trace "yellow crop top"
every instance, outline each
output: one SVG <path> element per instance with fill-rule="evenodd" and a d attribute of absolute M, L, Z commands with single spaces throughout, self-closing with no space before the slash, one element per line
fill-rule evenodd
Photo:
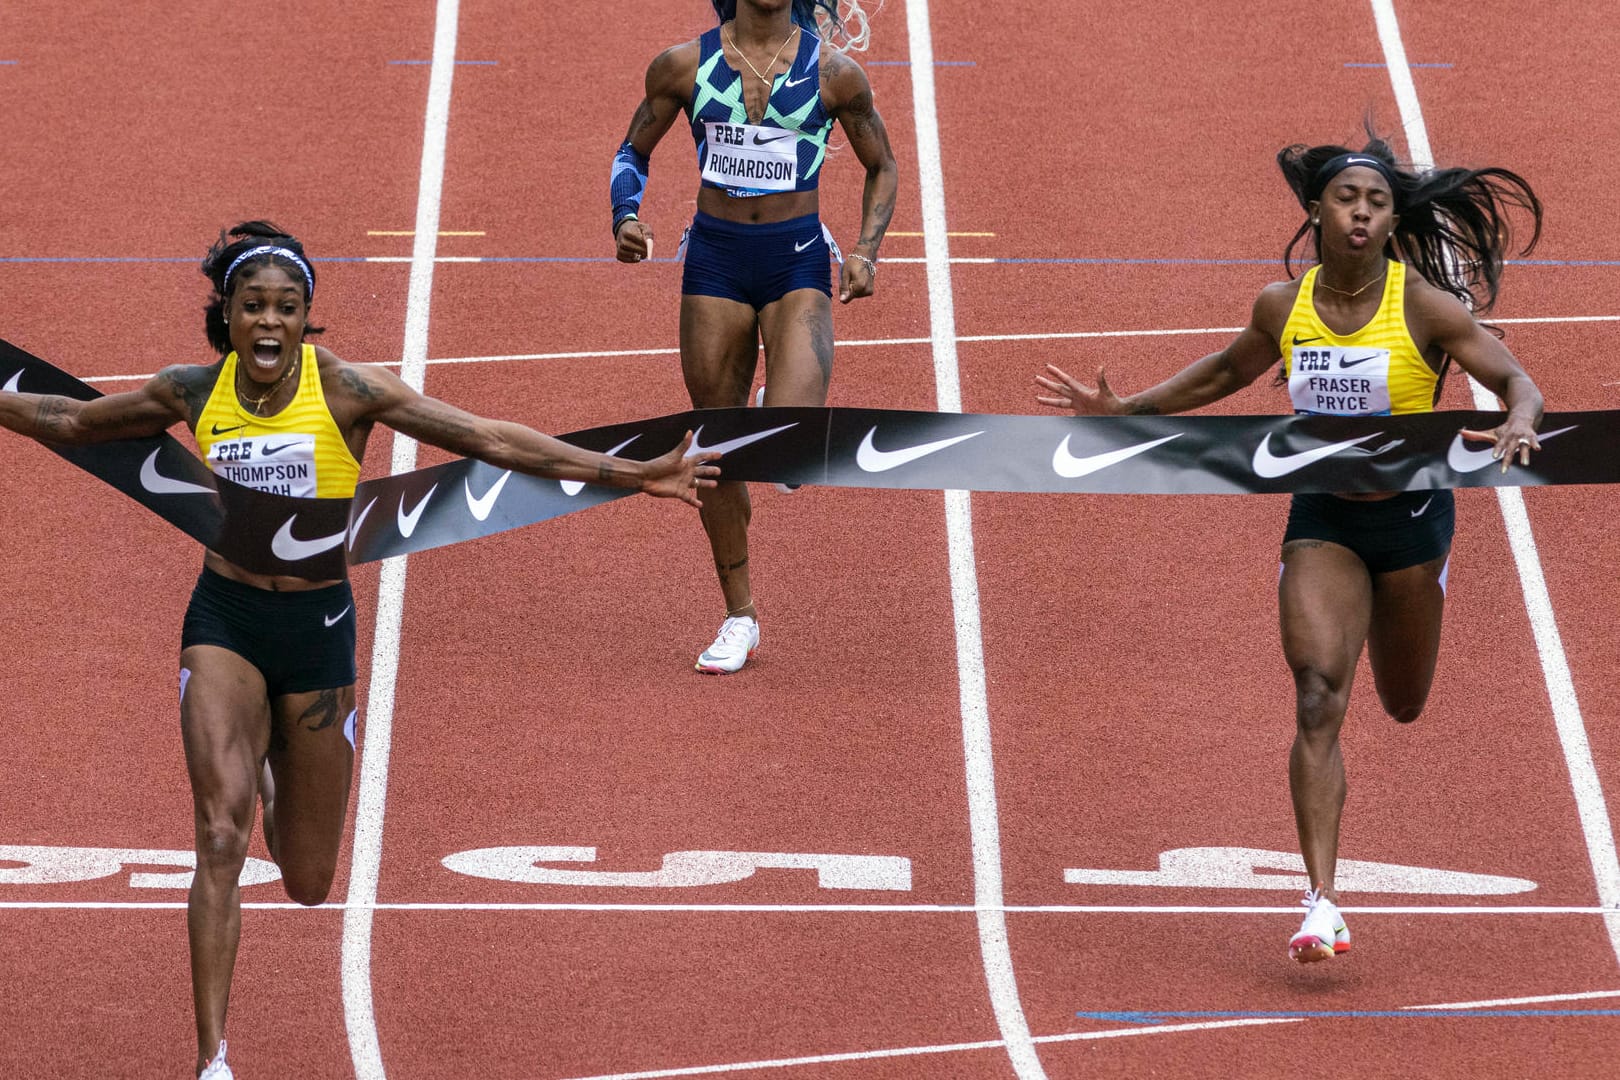
<path fill-rule="evenodd" d="M 299 497 L 352 498 L 361 467 L 351 453 L 326 405 L 314 345 L 302 345 L 298 390 L 290 404 L 274 415 L 260 417 L 243 409 L 234 390 L 238 360 L 236 352 L 226 355 L 216 384 L 196 423 L 195 438 L 211 470 L 217 475 L 257 490 Z"/>
<path fill-rule="evenodd" d="M 1390 259 L 1379 308 L 1371 320 L 1353 334 L 1339 335 L 1326 326 L 1315 309 L 1313 296 L 1320 265 L 1306 272 L 1279 342 L 1290 394 L 1297 413 L 1337 415 L 1382 415 L 1433 411 L 1438 375 L 1424 359 L 1408 331 L 1404 310 L 1406 264 Z"/>

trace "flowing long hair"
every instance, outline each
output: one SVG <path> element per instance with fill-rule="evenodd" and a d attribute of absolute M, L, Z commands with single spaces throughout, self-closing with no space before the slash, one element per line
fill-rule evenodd
<path fill-rule="evenodd" d="M 265 266 L 279 267 L 304 284 L 306 301 L 313 297 L 315 271 L 299 240 L 271 222 L 256 220 L 240 223 L 222 232 L 202 261 L 200 269 L 213 285 L 213 293 L 205 308 L 205 331 L 209 344 L 222 357 L 232 350 L 225 312 L 231 290 Z M 303 261 L 302 265 L 270 252 L 253 255 L 240 264 L 227 282 L 224 278 L 238 255 L 258 247 L 286 248 Z M 305 335 L 320 334 L 324 329 L 305 323 Z"/>
<path fill-rule="evenodd" d="M 870 32 L 867 13 L 862 9 L 861 0 L 792 0 L 792 20 L 803 28 L 817 35 L 843 52 L 863 51 L 869 43 Z M 712 5 L 721 22 L 730 21 L 736 17 L 737 0 L 711 0 Z"/>
<path fill-rule="evenodd" d="M 1332 158 L 1351 152 L 1376 158 L 1387 166 L 1392 177 L 1394 210 L 1400 217 L 1386 247 L 1386 256 L 1410 263 L 1429 282 L 1481 314 L 1490 311 L 1497 299 L 1504 257 L 1513 248 L 1510 212 L 1519 209 L 1529 214 L 1533 228 L 1519 255 L 1531 253 L 1541 234 L 1543 204 L 1520 175 L 1502 168 L 1438 168 L 1423 172 L 1399 164 L 1388 141 L 1375 135 L 1369 124 L 1367 145 L 1355 152 L 1336 145 L 1307 146 L 1295 143 L 1277 154 L 1278 165 L 1303 208 L 1321 194 L 1312 190 L 1317 171 Z M 1284 251 L 1284 263 L 1291 278 L 1295 273 L 1295 254 L 1308 235 L 1319 253 L 1319 230 L 1307 216 Z"/>

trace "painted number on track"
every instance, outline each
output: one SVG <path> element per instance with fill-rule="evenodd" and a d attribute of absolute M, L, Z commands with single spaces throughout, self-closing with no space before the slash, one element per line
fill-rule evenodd
<path fill-rule="evenodd" d="M 1301 891 L 1310 887 L 1300 854 L 1236 847 L 1207 847 L 1168 850 L 1160 854 L 1158 870 L 1138 871 L 1067 869 L 1063 872 L 1065 883 L 1162 887 L 1226 888 Z M 1347 892 L 1472 895 L 1504 895 L 1533 891 L 1538 883 L 1519 878 L 1342 859 L 1337 862 L 1335 884 Z"/>
<path fill-rule="evenodd" d="M 184 870 L 160 872 L 135 871 L 129 874 L 129 887 L 145 889 L 190 889 L 195 865 L 195 852 L 174 850 L 0 845 L 0 885 L 44 885 L 95 880 L 117 876 L 128 867 L 173 866 Z M 279 869 L 271 862 L 248 857 L 239 878 L 242 887 L 279 880 Z"/>
<path fill-rule="evenodd" d="M 911 860 L 892 856 L 708 851 L 679 851 L 666 854 L 658 870 L 622 872 L 557 868 L 544 863 L 591 863 L 597 859 L 596 847 L 551 846 L 516 846 L 479 849 L 449 855 L 441 861 L 450 870 L 476 877 L 529 884 L 670 888 L 725 884 L 745 879 L 762 869 L 815 870 L 822 889 L 909 891 L 911 887 Z"/>

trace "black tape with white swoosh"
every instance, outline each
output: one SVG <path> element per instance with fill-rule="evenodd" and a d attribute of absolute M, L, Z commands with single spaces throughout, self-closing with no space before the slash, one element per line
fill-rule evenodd
<path fill-rule="evenodd" d="M 1272 416 L 1071 417 L 941 413 L 843 408 L 743 408 L 693 411 L 559 436 L 574 445 L 642 460 L 668 452 L 688 429 L 695 432 L 693 452 L 720 451 L 725 479 L 850 487 L 1027 492 L 1178 494 L 1393 491 L 1469 487 L 1620 483 L 1620 410 L 1547 414 L 1531 464 L 1502 471 L 1488 444 L 1463 442 L 1459 428 L 1489 429 L 1502 421 L 1501 413 L 1453 412 L 1372 417 Z M 53 450 L 128 494 L 195 538 L 250 570 L 318 578 L 340 577 L 345 562 L 360 563 L 473 539 L 585 509 L 627 495 L 629 491 L 529 477 L 464 459 L 359 484 L 353 500 L 296 498 L 260 493 L 216 477 L 180 443 L 166 437 Z M 0 341 L 0 387 L 90 399 L 98 392 L 44 362 Z"/>

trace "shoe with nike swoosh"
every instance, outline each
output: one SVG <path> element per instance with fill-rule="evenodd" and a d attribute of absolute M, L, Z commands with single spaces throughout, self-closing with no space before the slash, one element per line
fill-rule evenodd
<path fill-rule="evenodd" d="M 1330 959 L 1349 950 L 1351 945 L 1350 933 L 1334 902 L 1322 896 L 1319 889 L 1307 892 L 1302 902 L 1308 910 L 1300 930 L 1289 941 L 1289 957 L 1301 963 L 1307 963 Z"/>
<path fill-rule="evenodd" d="M 197 1080 L 234 1080 L 234 1076 L 226 1060 L 226 1042 L 222 1040 L 220 1044 L 216 1055 L 199 1075 Z"/>
<path fill-rule="evenodd" d="M 697 659 L 695 670 L 708 674 L 730 674 L 739 671 L 757 650 L 760 642 L 760 634 L 757 620 L 748 616 L 730 616 L 725 619 L 714 642 Z"/>

